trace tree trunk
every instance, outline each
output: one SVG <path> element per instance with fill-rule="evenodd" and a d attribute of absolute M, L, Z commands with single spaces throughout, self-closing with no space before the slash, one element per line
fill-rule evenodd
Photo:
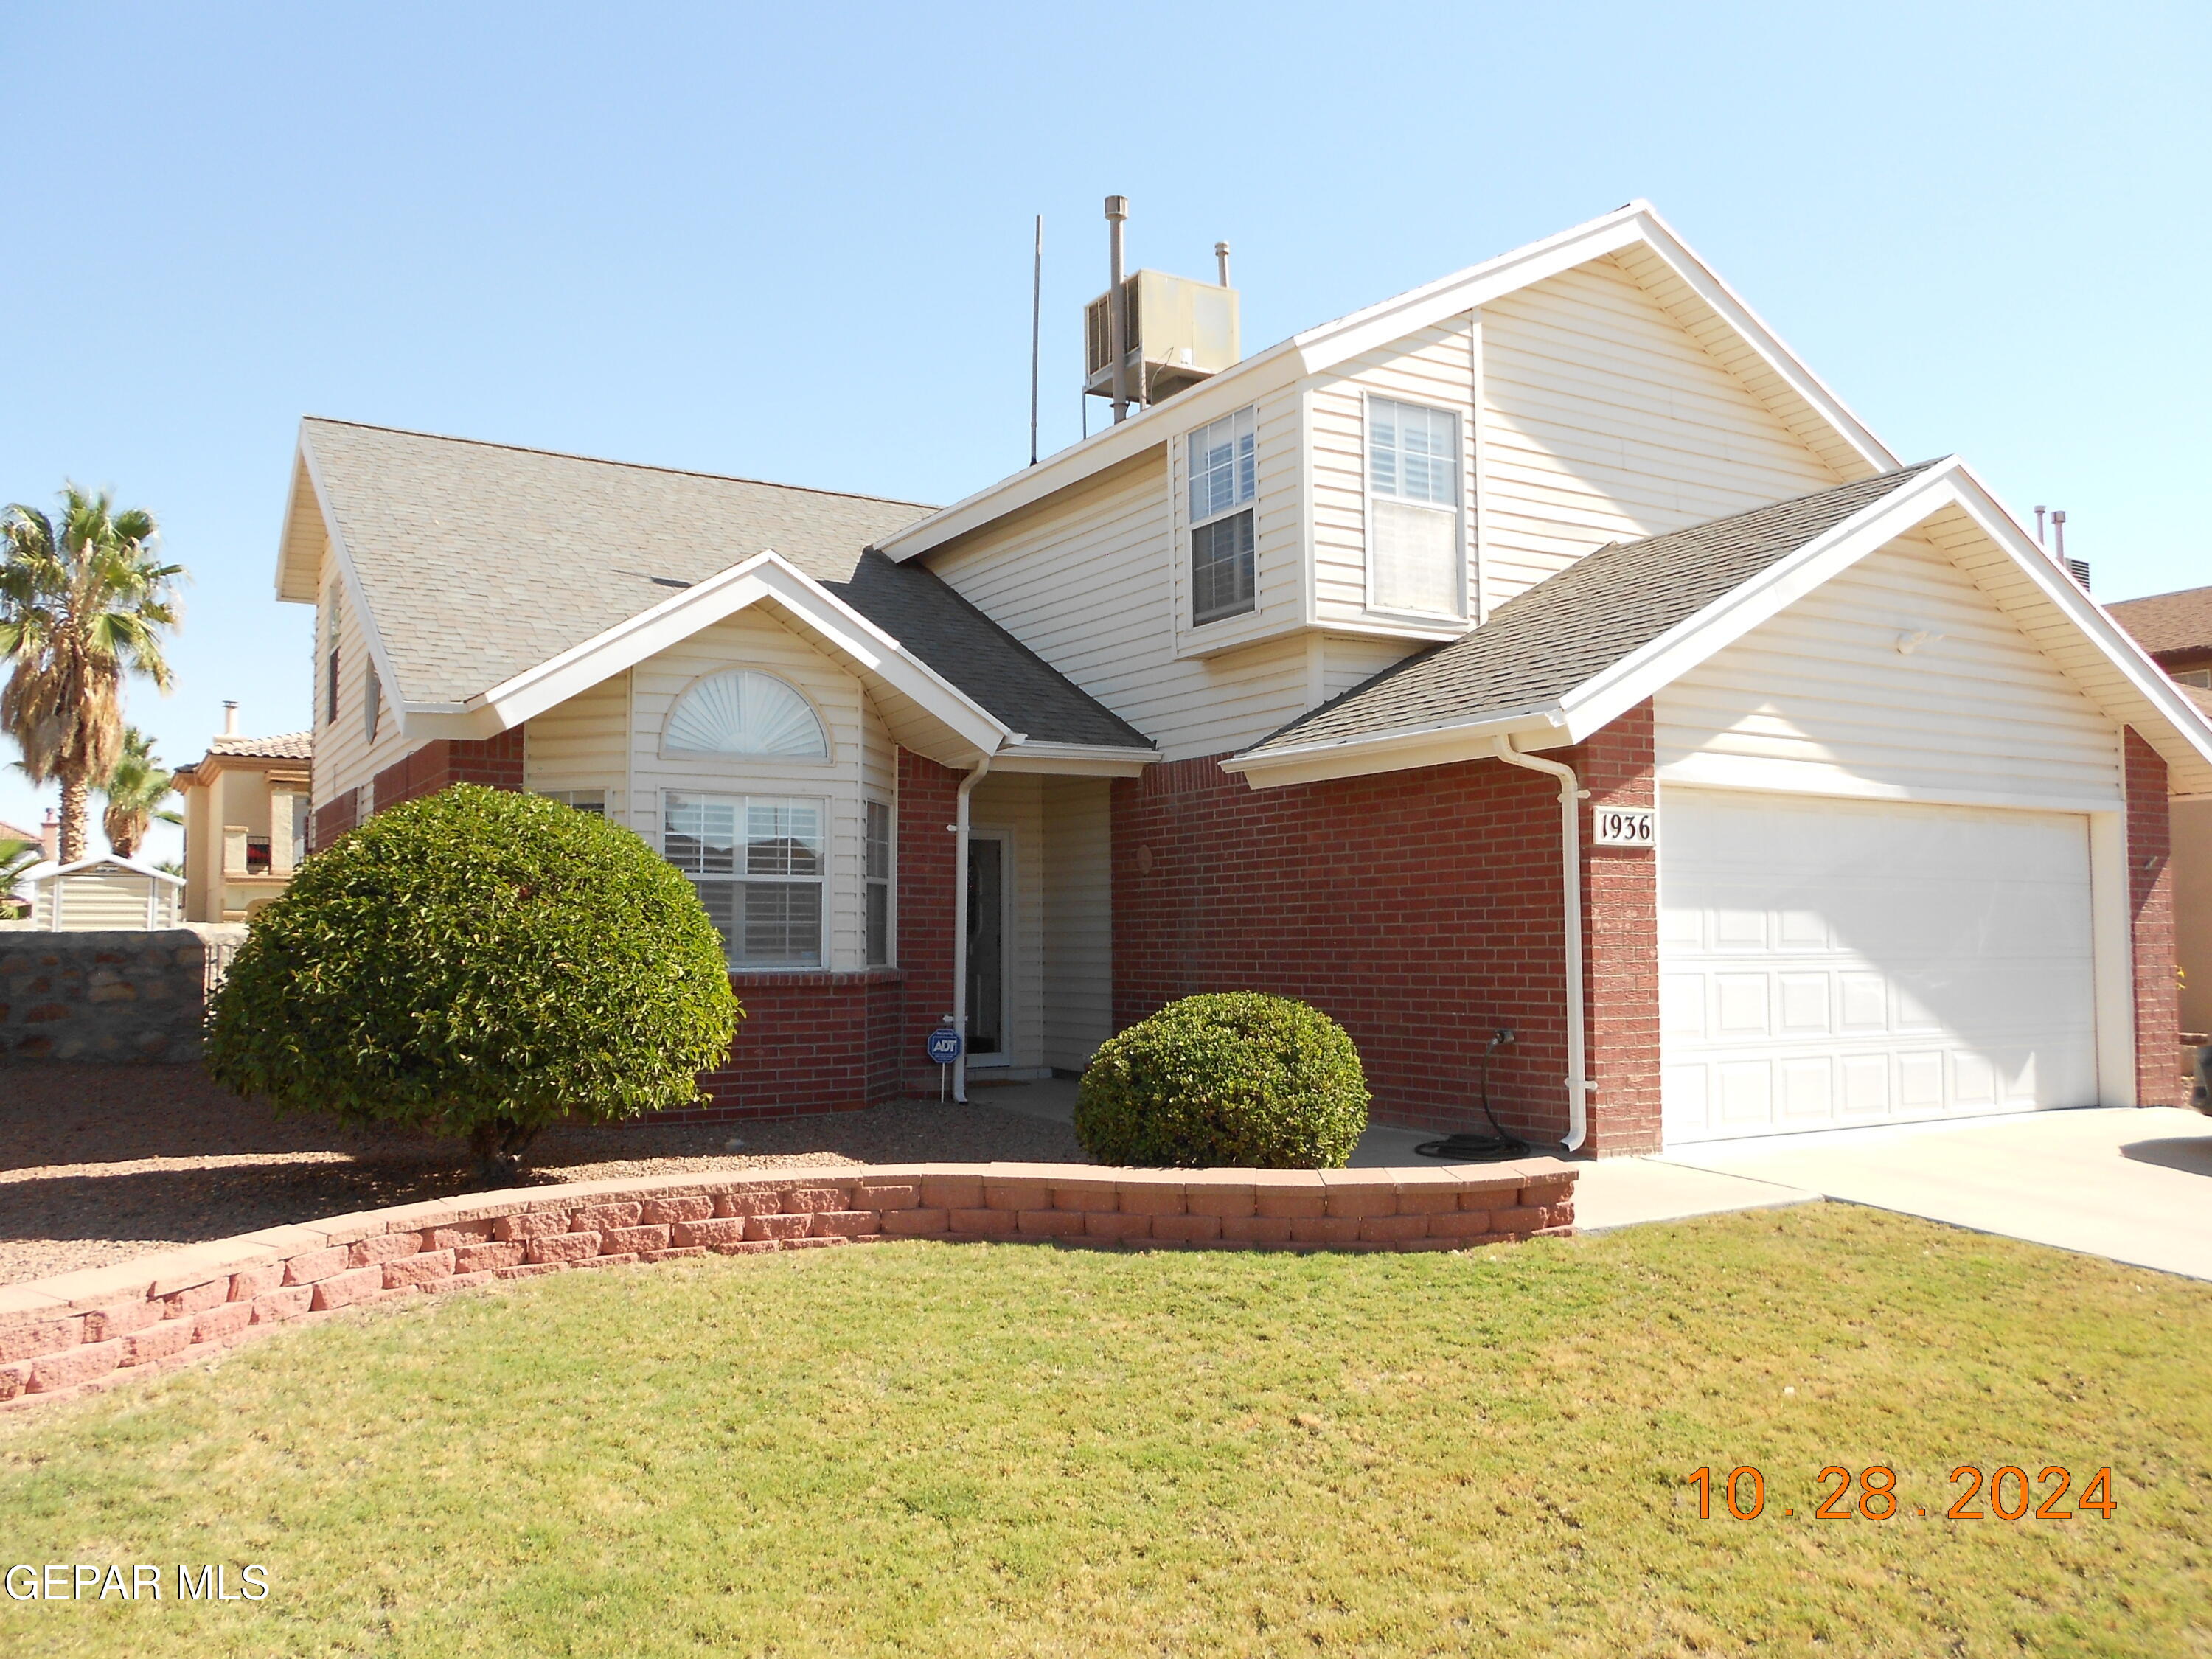
<path fill-rule="evenodd" d="M 88 784 L 82 777 L 64 777 L 61 781 L 60 820 L 58 860 L 62 864 L 71 864 L 83 858 L 88 835 Z"/>
<path fill-rule="evenodd" d="M 471 1148 L 477 1159 L 478 1177 L 488 1188 L 511 1185 L 519 1177 L 523 1167 L 523 1155 L 538 1135 L 536 1127 L 526 1127 L 507 1118 L 475 1124 L 470 1134 Z"/>

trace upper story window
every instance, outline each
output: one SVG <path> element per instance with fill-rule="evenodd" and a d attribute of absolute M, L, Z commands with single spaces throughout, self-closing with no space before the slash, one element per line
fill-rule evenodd
<path fill-rule="evenodd" d="M 340 659 L 338 607 L 339 590 L 334 584 L 329 590 L 324 610 L 326 645 L 325 724 L 335 724 L 338 718 L 340 694 Z"/>
<path fill-rule="evenodd" d="M 1253 611 L 1256 601 L 1255 510 L 1252 504 L 1256 495 L 1256 425 L 1255 411 L 1248 408 L 1193 432 L 1189 438 L 1191 591 L 1193 624 L 1199 625 Z"/>
<path fill-rule="evenodd" d="M 666 752 L 804 759 L 828 758 L 827 735 L 811 705 L 789 684 L 768 674 L 734 669 L 710 676 L 685 692 L 668 720 L 664 744 Z"/>
<path fill-rule="evenodd" d="M 1372 396 L 1367 401 L 1368 442 L 1370 603 L 1376 610 L 1450 616 L 1461 614 L 1463 561 L 1460 550 L 1459 422 L 1455 412 Z"/>

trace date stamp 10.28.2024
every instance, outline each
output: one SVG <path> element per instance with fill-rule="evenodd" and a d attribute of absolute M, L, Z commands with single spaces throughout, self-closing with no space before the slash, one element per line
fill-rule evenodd
<path fill-rule="evenodd" d="M 1888 1521 L 1903 1516 L 1950 1521 L 1979 1520 L 2068 1522 L 2087 1513 L 2110 1520 L 2116 1507 L 2110 1468 L 2100 1468 L 2076 1489 L 2074 1473 L 2064 1466 L 2045 1466 L 2032 1477 L 2023 1466 L 2003 1465 L 1987 1471 L 1980 1465 L 1962 1464 L 1950 1471 L 1948 1507 L 1938 1496 L 1929 1503 L 1911 1503 L 1898 1491 L 1896 1469 L 1881 1464 L 1855 1470 L 1838 1464 L 1820 1468 L 1804 1502 L 1808 1518 L 1822 1521 Z M 1695 1489 L 1698 1518 L 1750 1521 L 1778 1513 L 1770 1504 L 1767 1480 L 1762 1469 L 1747 1464 L 1717 1475 L 1710 1466 L 1698 1468 L 1685 1477 L 1685 1484 Z M 1793 1503 L 1778 1509 L 1781 1518 L 1795 1518 L 1800 1509 Z"/>

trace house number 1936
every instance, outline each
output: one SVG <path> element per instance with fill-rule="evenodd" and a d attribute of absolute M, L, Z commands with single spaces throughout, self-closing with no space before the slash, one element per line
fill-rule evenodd
<path fill-rule="evenodd" d="M 1648 848 L 1656 845 L 1656 808 L 1601 808 L 1594 813 L 1594 844 L 1603 847 Z"/>

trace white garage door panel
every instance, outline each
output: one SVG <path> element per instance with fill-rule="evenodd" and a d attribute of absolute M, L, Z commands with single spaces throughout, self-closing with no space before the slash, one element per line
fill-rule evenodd
<path fill-rule="evenodd" d="M 2087 820 L 2077 816 L 1668 788 L 1662 796 L 1661 842 L 1662 1079 L 1667 1139 L 1678 1141 L 2094 1102 L 2096 1097 Z"/>

